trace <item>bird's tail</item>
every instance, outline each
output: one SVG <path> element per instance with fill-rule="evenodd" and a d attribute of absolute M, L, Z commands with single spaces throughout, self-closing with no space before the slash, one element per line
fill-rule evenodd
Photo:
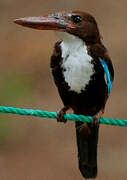
<path fill-rule="evenodd" d="M 93 126 L 90 124 L 80 122 L 76 122 L 76 132 L 77 140 L 78 152 L 79 168 L 83 177 L 88 178 L 96 178 L 97 174 L 97 150 L 98 138 L 99 126 Z"/>

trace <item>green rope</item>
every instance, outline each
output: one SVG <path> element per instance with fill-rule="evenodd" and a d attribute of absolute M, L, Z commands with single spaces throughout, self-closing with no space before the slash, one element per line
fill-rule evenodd
<path fill-rule="evenodd" d="M 51 118 L 55 118 L 57 117 L 57 113 L 55 112 L 51 112 L 39 110 L 27 109 L 16 108 L 12 107 L 0 106 L 0 112 L 3 113 L 9 113 L 13 114 L 24 115 L 40 117 Z M 127 120 L 114 119 L 110 118 L 100 118 L 100 123 L 103 124 L 119 126 L 127 126 Z M 72 114 L 66 114 L 64 117 L 69 120 L 74 121 L 78 121 L 87 122 L 89 123 L 93 121 L 92 117 L 88 116 Z"/>

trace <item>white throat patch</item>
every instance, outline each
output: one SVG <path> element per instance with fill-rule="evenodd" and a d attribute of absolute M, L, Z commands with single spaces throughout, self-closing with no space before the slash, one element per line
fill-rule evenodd
<path fill-rule="evenodd" d="M 63 33 L 58 33 L 61 38 L 62 36 L 62 40 L 63 40 L 61 44 L 62 54 L 63 61 L 61 65 L 62 66 L 64 70 L 63 73 L 65 80 L 70 88 L 70 90 L 72 90 L 78 93 L 81 93 L 82 90 L 85 90 L 86 85 L 88 84 L 94 72 L 94 67 L 92 63 L 91 65 L 92 58 L 89 54 L 88 56 L 87 47 L 83 41 L 79 38 L 75 36 L 65 33 L 61 32 Z"/>

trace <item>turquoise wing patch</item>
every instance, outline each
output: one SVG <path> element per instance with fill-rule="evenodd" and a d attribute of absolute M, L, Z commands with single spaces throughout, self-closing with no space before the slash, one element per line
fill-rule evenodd
<path fill-rule="evenodd" d="M 100 60 L 105 72 L 107 81 L 108 90 L 108 94 L 110 94 L 112 88 L 112 84 L 113 84 L 112 78 L 109 71 L 107 63 L 106 64 L 105 60 L 102 59 Z"/>

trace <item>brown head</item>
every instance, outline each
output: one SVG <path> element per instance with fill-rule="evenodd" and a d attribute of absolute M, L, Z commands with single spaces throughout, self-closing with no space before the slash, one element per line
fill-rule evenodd
<path fill-rule="evenodd" d="M 98 29 L 97 24 L 93 16 L 85 12 L 77 11 L 74 11 L 70 12 L 62 12 L 46 15 L 41 16 L 37 17 L 31 17 L 19 18 L 14 20 L 15 23 L 23 26 L 32 28 L 40 30 L 52 30 L 70 33 L 71 34 L 77 36 L 83 40 L 88 44 L 91 44 L 100 42 L 100 34 Z"/>

